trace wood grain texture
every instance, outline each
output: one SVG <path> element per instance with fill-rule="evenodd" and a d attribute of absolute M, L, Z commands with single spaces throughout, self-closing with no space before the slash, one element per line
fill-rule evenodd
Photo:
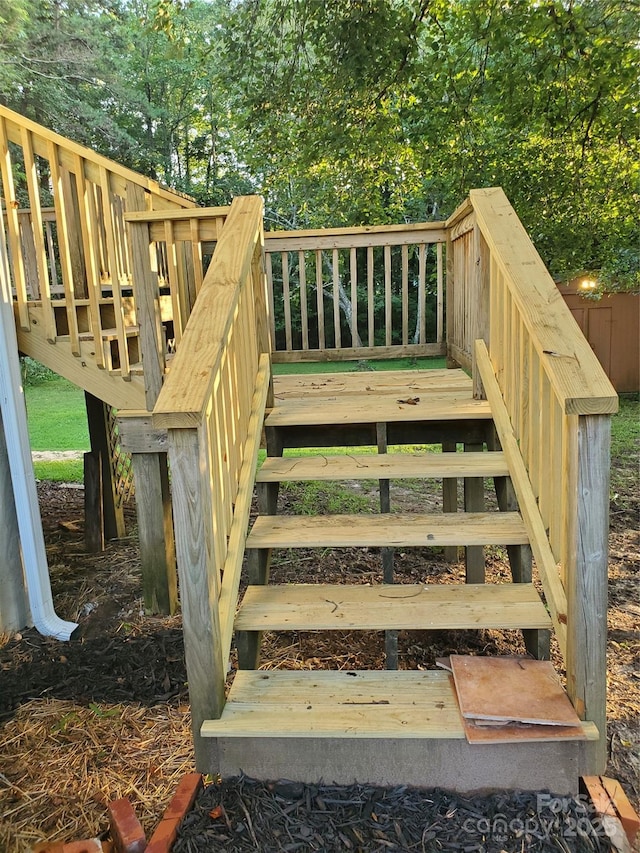
<path fill-rule="evenodd" d="M 476 513 L 434 515 L 394 514 L 385 515 L 369 515 L 289 516 L 258 517 L 247 539 L 247 548 L 338 547 L 432 547 L 448 545 L 519 544 L 527 542 L 528 538 L 521 517 L 516 513 Z"/>
<path fill-rule="evenodd" d="M 265 231 L 265 249 L 268 254 L 285 251 L 308 251 L 342 249 L 356 247 L 369 247 L 414 245 L 445 242 L 446 232 L 441 222 L 402 225 L 362 226 L 313 230 L 285 231 Z"/>
<path fill-rule="evenodd" d="M 468 397 L 472 396 L 472 383 L 469 377 L 461 370 L 436 369 L 432 370 L 383 371 L 370 373 L 330 373 L 278 375 L 274 377 L 274 393 L 277 399 L 313 397 L 332 397 L 340 394 L 369 396 L 380 394 L 414 395 L 418 393 L 435 393 L 466 392 Z"/>
<path fill-rule="evenodd" d="M 178 428 L 198 425 L 202 419 L 211 396 L 213 379 L 219 371 L 238 303 L 241 289 L 248 284 L 256 242 L 260 239 L 262 224 L 262 200 L 256 196 L 235 198 L 206 275 L 195 307 L 186 326 L 182 342 L 173 362 L 171 371 L 154 408 L 154 423 L 158 426 Z M 185 376 L 191 377 L 189 382 L 184 381 Z"/>
<path fill-rule="evenodd" d="M 508 471 L 504 454 L 478 452 L 461 454 L 417 453 L 362 454 L 305 456 L 301 457 L 267 458 L 258 471 L 257 482 L 270 482 L 328 480 L 405 479 L 456 477 L 507 477 Z"/>
<path fill-rule="evenodd" d="M 405 402 L 404 398 L 390 396 L 386 398 L 380 395 L 373 395 L 369 398 L 351 399 L 344 397 L 327 398 L 321 401 L 305 400 L 277 400 L 266 420 L 266 426 L 286 426 L 404 422 L 453 421 L 469 419 L 491 419 L 490 405 L 485 401 L 469 399 L 466 395 L 458 397 L 454 394 L 439 397 L 421 398 L 414 403 Z"/>
<path fill-rule="evenodd" d="M 603 773 L 606 762 L 606 671 L 608 539 L 610 440 L 610 416 L 589 416 L 579 418 L 578 443 L 577 515 L 575 530 L 575 559 L 567 565 L 566 578 L 568 603 L 567 648 L 567 689 L 581 718 L 587 718 L 595 722 L 601 732 L 601 741 L 591 757 L 591 774 Z"/>
<path fill-rule="evenodd" d="M 238 671 L 229 694 L 223 717 L 219 720 L 207 720 L 202 727 L 202 737 L 250 735 L 292 737 L 341 737 L 356 738 L 377 737 L 464 738 L 462 723 L 449 675 L 441 672 L 336 672 L 324 671 L 311 673 L 248 671 Z"/>
<path fill-rule="evenodd" d="M 218 602 L 220 586 L 219 569 L 212 562 L 211 499 L 208 482 L 202 477 L 203 463 L 202 430 L 172 430 L 169 435 L 177 561 L 180 584 L 186 661 L 197 768 L 204 772 L 209 758 L 208 749 L 201 741 L 200 728 L 204 720 L 220 717 L 224 706 L 224 685 L 227 666 L 223 663 Z"/>
<path fill-rule="evenodd" d="M 273 363 L 295 363 L 324 362 L 363 360 L 374 360 L 394 358 L 420 358 L 445 356 L 446 346 L 442 343 L 411 344 L 407 345 L 374 346 L 327 348 L 322 344 L 324 339 L 320 338 L 320 346 L 316 349 L 285 351 L 281 350 L 273 352 Z"/>
<path fill-rule="evenodd" d="M 565 414 L 603 414 L 617 411 L 617 395 L 591 348 L 579 329 L 564 300 L 504 193 L 500 188 L 471 190 L 470 199 L 477 217 L 478 225 L 493 257 L 505 275 L 505 284 L 528 331 Z"/>
<path fill-rule="evenodd" d="M 145 610 L 150 613 L 174 614 L 178 603 L 175 548 L 166 454 L 133 454 L 132 459 L 135 481 L 135 493 L 141 561 L 142 585 Z"/>
<path fill-rule="evenodd" d="M 567 649 L 567 595 L 562 585 L 556 562 L 550 547 L 545 528 L 513 430 L 489 357 L 484 341 L 478 340 L 476 344 L 475 351 L 476 361 L 487 397 L 490 403 L 497 432 L 510 469 L 512 482 L 528 534 L 551 614 L 561 649 L 564 655 Z"/>
<path fill-rule="evenodd" d="M 286 585 L 248 586 L 235 622 L 236 630 L 431 630 L 496 628 L 511 629 L 551 627 L 550 619 L 532 584 L 421 585 L 409 584 L 356 585 L 290 584 Z"/>

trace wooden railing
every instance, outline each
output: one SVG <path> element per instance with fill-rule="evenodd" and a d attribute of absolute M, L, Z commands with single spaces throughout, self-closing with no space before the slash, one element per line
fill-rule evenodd
<path fill-rule="evenodd" d="M 136 324 L 135 306 L 131 304 L 132 281 L 131 250 L 123 214 L 132 210 L 167 210 L 195 207 L 194 203 L 148 179 L 54 133 L 0 105 L 0 174 L 11 263 L 11 274 L 20 328 L 30 330 L 29 302 L 38 301 L 46 337 L 52 344 L 61 337 L 69 340 L 73 355 L 93 358 L 101 368 L 116 368 L 124 379 L 129 379 L 132 364 L 139 360 L 134 336 L 128 329 Z M 96 347 L 81 344 L 90 337 Z"/>
<path fill-rule="evenodd" d="M 257 197 L 235 198 L 219 235 L 214 254 L 169 373 L 152 413 L 155 426 L 168 429 L 168 444 L 172 478 L 174 522 L 193 727 L 199 766 L 206 764 L 199 732 L 202 720 L 219 717 L 224 705 L 224 690 L 252 493 L 265 406 L 270 393 L 270 344 L 263 251 L 262 200 Z"/>
<path fill-rule="evenodd" d="M 265 237 L 267 276 L 271 306 L 271 336 L 274 361 L 311 361 L 440 355 L 444 353 L 444 300 L 443 245 L 446 239 L 444 224 L 435 222 L 409 225 L 343 228 L 289 232 L 266 232 Z"/>
<path fill-rule="evenodd" d="M 579 714 L 596 722 L 602 734 L 597 763 L 602 769 L 606 754 L 605 730 L 608 491 L 610 415 L 617 410 L 617 395 L 501 189 L 473 190 L 469 199 L 448 221 L 449 241 L 447 252 L 447 330 L 449 355 L 459 363 L 472 368 L 476 395 L 489 398 L 502 448 L 510 457 L 513 483 L 531 539 L 533 551 L 567 669 L 567 689 Z"/>

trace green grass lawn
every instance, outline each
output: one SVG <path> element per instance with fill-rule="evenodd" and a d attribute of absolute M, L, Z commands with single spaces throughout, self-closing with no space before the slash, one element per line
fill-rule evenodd
<path fill-rule="evenodd" d="M 25 391 L 31 449 L 38 451 L 74 450 L 83 452 L 90 449 L 83 392 L 64 379 L 53 375 L 26 384 Z M 349 372 L 359 370 L 419 369 L 440 368 L 445 366 L 444 359 L 405 359 L 380 361 L 327 363 L 306 363 L 274 365 L 274 373 L 278 375 L 290 373 L 305 374 L 316 372 Z M 619 413 L 612 418 L 612 458 L 618 460 L 637 460 L 640 431 L 640 402 L 637 394 L 622 396 Z M 83 482 L 83 461 L 69 460 L 39 461 L 35 463 L 36 476 L 40 479 L 73 482 Z M 350 452 L 349 448 L 334 448 L 331 453 Z M 617 486 L 615 469 L 612 473 L 612 487 Z M 260 462 L 264 457 L 264 451 L 260 451 Z M 290 453 L 298 454 L 306 452 L 298 450 Z M 626 469 L 625 479 L 630 475 Z"/>
<path fill-rule="evenodd" d="M 324 373 L 359 372 L 410 369 L 446 369 L 446 358 L 405 358 L 398 359 L 332 362 L 306 362 L 277 364 L 273 364 L 273 375 L 279 375 L 294 374 L 298 375 Z"/>
<path fill-rule="evenodd" d="M 25 393 L 29 432 L 32 450 L 42 451 L 51 450 L 73 450 L 86 451 L 90 449 L 83 391 L 64 379 L 56 377 L 34 386 L 25 386 Z"/>
<path fill-rule="evenodd" d="M 55 375 L 24 386 L 29 434 L 32 451 L 62 451 L 71 450 L 83 452 L 90 449 L 83 391 L 64 379 Z M 64 460 L 38 461 L 34 463 L 35 474 L 38 479 L 61 482 L 83 482 L 83 459 Z"/>

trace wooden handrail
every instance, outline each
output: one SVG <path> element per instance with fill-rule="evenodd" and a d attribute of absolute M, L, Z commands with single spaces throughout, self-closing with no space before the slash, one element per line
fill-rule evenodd
<path fill-rule="evenodd" d="M 491 188 L 470 191 L 470 198 L 480 231 L 490 250 L 491 256 L 502 272 L 518 313 L 527 328 L 546 375 L 565 414 L 611 414 L 618 410 L 618 397 L 596 356 L 579 329 L 558 289 L 502 189 Z"/>
<path fill-rule="evenodd" d="M 262 199 L 257 197 L 235 198 L 218 236 L 216 248 L 168 375 L 153 409 L 153 426 L 168 428 L 168 450 L 172 474 L 177 565 L 181 583 L 187 665 L 197 763 L 204 763 L 206 749 L 198 734 L 203 720 L 219 717 L 225 704 L 224 687 L 229 654 L 264 413 L 270 390 L 270 360 L 262 233 Z M 136 227 L 147 227 L 149 220 L 136 223 Z"/>
<path fill-rule="evenodd" d="M 140 186 L 157 198 L 167 200 L 172 207 L 177 203 L 181 207 L 196 207 L 195 201 L 186 195 L 162 186 L 161 184 L 107 158 L 78 143 L 72 141 L 13 111 L 0 104 L 0 114 L 6 122 L 8 140 L 19 145 L 22 145 L 22 135 L 25 131 L 34 135 L 34 153 L 46 159 L 49 157 L 49 145 L 52 143 L 61 147 L 61 164 L 71 171 L 74 167 L 73 158 L 77 154 L 86 162 L 88 171 L 87 178 L 98 183 L 99 177 L 97 170 L 103 168 L 127 182 Z"/>
<path fill-rule="evenodd" d="M 580 717 L 596 722 L 601 737 L 590 761 L 593 772 L 602 772 L 606 758 L 606 598 L 608 510 L 608 466 L 610 415 L 617 410 L 618 397 L 501 188 L 471 191 L 469 198 L 448 220 L 447 265 L 447 351 L 454 360 L 473 370 L 475 394 L 490 399 L 496 429 L 505 454 L 509 456 L 511 474 L 566 665 L 567 690 Z"/>
<path fill-rule="evenodd" d="M 262 234 L 262 200 L 258 196 L 236 198 L 232 204 L 198 297 L 198 310 L 193 312 L 184 331 L 182 343 L 172 364 L 172 370 L 163 387 L 154 409 L 154 422 L 156 426 L 178 428 L 199 426 L 203 420 L 211 395 L 213 383 L 219 371 L 242 288 L 251 269 L 252 260 Z"/>

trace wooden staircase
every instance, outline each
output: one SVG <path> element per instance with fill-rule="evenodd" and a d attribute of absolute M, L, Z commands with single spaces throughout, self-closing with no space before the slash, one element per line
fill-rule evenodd
<path fill-rule="evenodd" d="M 550 787 L 556 790 L 572 790 L 580 748 L 576 742 L 471 746 L 467 744 L 451 678 L 445 671 L 398 671 L 397 632 L 403 630 L 523 629 L 527 648 L 539 657 L 547 657 L 551 619 L 532 581 L 528 532 L 519 511 L 483 511 L 484 478 L 494 478 L 502 495 L 509 484 L 509 470 L 503 452 L 478 448 L 495 445 L 489 403 L 471 398 L 471 380 L 460 370 L 279 377 L 275 385 L 276 403 L 265 419 L 269 455 L 256 476 L 260 513 L 246 540 L 249 585 L 240 604 L 234 624 L 239 665 L 220 720 L 206 720 L 201 734 L 216 738 L 221 772 L 299 779 L 453 786 L 469 790 L 480 787 Z M 264 631 L 343 631 L 347 630 L 385 631 L 388 671 L 258 671 L 261 636 Z M 380 547 L 384 582 L 376 585 L 344 584 L 268 584 L 272 549 Z M 276 514 L 280 483 L 315 481 L 379 480 L 381 513 L 302 516 Z M 393 548 L 460 548 L 466 549 L 467 583 L 458 585 L 393 583 Z M 407 479 L 466 483 L 464 513 L 391 513 L 389 481 Z M 514 583 L 484 584 L 484 545 L 508 546 Z M 449 448 L 452 440 L 473 449 L 463 453 L 386 452 L 390 433 L 396 444 L 411 444 L 420 433 Z M 373 437 L 379 452 L 327 455 L 321 451 L 329 445 L 364 445 Z M 314 444 L 319 448 L 314 456 L 282 456 L 284 449 Z M 593 727 L 585 725 L 586 736 L 594 737 Z"/>

